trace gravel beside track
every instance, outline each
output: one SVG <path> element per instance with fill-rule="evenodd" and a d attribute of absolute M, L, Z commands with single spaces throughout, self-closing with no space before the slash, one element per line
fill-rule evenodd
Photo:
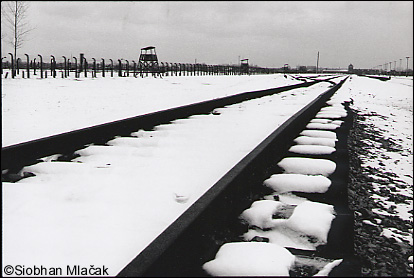
<path fill-rule="evenodd" d="M 374 126 L 365 122 L 366 117 L 379 115 L 364 115 L 355 111 L 354 124 L 348 139 L 350 162 L 349 202 L 351 210 L 355 210 L 355 251 L 360 260 L 362 277 L 386 276 L 399 277 L 413 276 L 413 269 L 409 265 L 409 257 L 413 255 L 412 243 L 392 237 L 385 237 L 382 233 L 384 228 L 394 228 L 401 231 L 403 235 L 412 235 L 412 221 L 404 220 L 397 216 L 390 216 L 374 213 L 372 209 L 385 209 L 393 214 L 393 207 L 386 208 L 372 198 L 373 193 L 398 203 L 408 203 L 409 197 L 396 193 L 391 184 L 402 186 L 413 186 L 402 181 L 393 173 L 374 168 L 361 166 L 363 157 L 373 158 L 385 151 L 398 152 L 408 151 L 412 154 L 412 150 L 405 150 L 392 138 L 383 138 Z M 374 140 L 382 145 L 374 153 L 369 151 L 373 149 L 368 140 Z M 374 191 L 373 186 L 374 182 L 383 186 L 380 191 Z"/>

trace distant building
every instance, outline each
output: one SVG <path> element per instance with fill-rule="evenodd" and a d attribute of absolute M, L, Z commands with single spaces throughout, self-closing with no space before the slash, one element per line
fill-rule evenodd
<path fill-rule="evenodd" d="M 307 67 L 305 66 L 299 66 L 298 69 L 299 73 L 306 73 L 307 71 Z"/>
<path fill-rule="evenodd" d="M 316 73 L 316 66 L 307 66 L 307 72 L 312 73 Z"/>
<path fill-rule="evenodd" d="M 354 68 L 352 64 L 351 63 L 348 67 L 348 73 L 353 73 L 354 72 Z"/>

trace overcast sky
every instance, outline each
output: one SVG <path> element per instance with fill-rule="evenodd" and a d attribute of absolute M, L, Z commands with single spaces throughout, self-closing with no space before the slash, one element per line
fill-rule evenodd
<path fill-rule="evenodd" d="M 41 54 L 49 59 L 51 54 L 62 60 L 62 55 L 69 57 L 83 52 L 87 58 L 125 59 L 137 61 L 142 47 L 155 46 L 160 61 L 169 62 L 194 63 L 194 62 L 212 64 L 237 63 L 239 58 L 249 58 L 249 63 L 265 67 L 280 67 L 287 63 L 293 67 L 300 65 L 316 65 L 317 53 L 320 52 L 319 66 L 324 67 L 346 67 L 351 63 L 357 68 L 368 68 L 387 63 L 397 61 L 398 68 L 402 59 L 402 66 L 406 67 L 406 56 L 413 57 L 413 1 L 260 1 L 182 1 L 127 2 L 97 1 L 90 2 L 74 1 L 29 1 L 28 22 L 35 28 L 30 34 L 29 39 L 19 51 L 19 57 L 25 58 L 24 53 L 31 55 Z M 2 42 L 2 57 L 12 50 L 5 38 Z M 412 57 L 409 64 L 412 69 Z"/>

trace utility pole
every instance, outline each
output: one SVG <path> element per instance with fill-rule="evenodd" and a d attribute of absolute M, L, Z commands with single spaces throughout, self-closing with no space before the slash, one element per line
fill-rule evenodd
<path fill-rule="evenodd" d="M 399 74 L 401 77 L 402 68 L 402 64 L 401 66 L 402 60 L 403 59 L 399 59 L 400 61 L 399 72 L 401 73 Z"/>
<path fill-rule="evenodd" d="M 406 57 L 407 61 L 406 73 L 406 77 L 408 77 L 408 61 L 410 57 Z"/>
<path fill-rule="evenodd" d="M 316 70 L 316 74 L 318 74 L 319 60 L 319 52 L 318 50 L 317 57 L 317 61 Z"/>

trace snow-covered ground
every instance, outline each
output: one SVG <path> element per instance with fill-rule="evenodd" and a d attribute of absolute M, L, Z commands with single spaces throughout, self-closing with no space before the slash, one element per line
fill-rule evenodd
<path fill-rule="evenodd" d="M 43 265 L 49 267 L 72 265 L 88 266 L 105 264 L 111 275 L 116 275 L 120 270 L 226 172 L 284 121 L 328 87 L 328 81 L 306 88 L 302 88 L 218 109 L 213 114 L 196 116 L 157 126 L 154 131 L 137 131 L 128 138 L 117 138 L 109 142 L 109 146 L 91 146 L 79 151 L 80 157 L 72 162 L 53 162 L 53 158 L 25 169 L 37 175 L 14 183 L 3 183 L 3 264 Z M 105 79 L 38 79 L 2 80 L 3 146 L 9 145 L 83 127 L 133 116 L 158 110 L 242 92 L 294 84 L 298 82 L 292 78 L 285 79 L 283 75 L 223 76 L 167 77 L 162 79 L 109 78 Z M 382 159 L 366 160 L 367 166 L 384 167 L 398 176 L 402 186 L 394 186 L 398 193 L 412 197 L 412 108 L 413 94 L 412 79 L 394 78 L 386 82 L 364 77 L 352 76 L 336 94 L 346 99 L 353 98 L 353 107 L 364 113 L 378 113 L 384 117 L 368 117 L 385 137 L 395 138 L 404 149 L 398 153 L 377 154 Z M 395 216 L 413 220 L 407 204 L 394 204 L 396 208 Z M 384 229 L 384 236 L 397 236 L 393 229 Z M 372 194 L 380 202 L 390 202 Z M 266 250 L 280 254 L 285 251 Z M 286 266 L 292 262 L 287 257 Z M 375 141 L 371 152 L 376 150 Z M 379 209 L 378 213 L 389 213 Z"/>
<path fill-rule="evenodd" d="M 355 123 L 349 146 L 352 152 L 349 189 L 351 209 L 355 209 L 355 250 L 361 256 L 362 274 L 368 276 L 411 276 L 413 271 L 412 257 L 413 239 L 413 114 L 413 77 L 393 77 L 388 82 L 365 77 L 352 76 L 337 93 L 353 99 L 352 109 L 356 112 Z"/>
<path fill-rule="evenodd" d="M 230 169 L 282 123 L 330 86 L 329 82 L 323 82 L 310 87 L 297 89 L 218 109 L 209 115 L 201 115 L 175 121 L 171 124 L 157 126 L 153 131 L 136 130 L 132 137 L 115 139 L 109 142 L 109 146 L 90 146 L 79 151 L 80 156 L 72 162 L 54 162 L 52 156 L 43 163 L 27 167 L 23 171 L 33 172 L 36 176 L 24 179 L 16 183 L 3 183 L 3 264 L 43 265 L 47 267 L 64 267 L 68 265 L 105 265 L 114 276 L 185 210 Z M 258 79 L 267 80 L 272 84 L 261 88 L 274 87 L 277 80 L 282 80 L 278 85 L 285 84 L 284 77 L 276 76 L 244 76 L 248 80 Z M 89 102 L 80 102 L 68 92 L 66 101 L 72 100 L 72 107 L 82 105 L 84 110 L 88 110 Z M 36 99 L 42 107 L 51 93 L 42 91 Z M 202 85 L 189 78 L 189 89 L 192 83 L 195 89 L 189 91 L 194 92 Z M 218 77 L 204 77 L 200 82 L 212 82 Z M 226 89 L 214 95 L 225 95 L 229 86 L 221 85 Z M 32 109 L 46 114 L 51 117 L 46 109 Z M 74 119 L 66 114 L 64 118 L 69 123 Z M 147 86 L 147 94 L 152 95 L 151 86 Z M 174 76 L 175 82 L 186 82 Z M 29 91 L 25 86 L 17 85 L 24 91 Z M 247 86 L 247 91 L 257 89 Z M 113 103 L 112 99 L 107 98 L 108 103 Z M 60 80 L 67 85 L 68 80 Z M 160 83 L 167 81 L 158 79 Z M 75 84 L 79 81 L 70 80 Z M 171 93 L 166 90 L 165 95 Z"/>
<path fill-rule="evenodd" d="M 376 210 L 376 213 L 388 215 L 394 215 L 406 220 L 413 221 L 413 204 L 412 200 L 413 192 L 413 79 L 394 77 L 389 81 L 385 82 L 364 77 L 353 76 L 350 81 L 343 86 L 338 93 L 349 93 L 350 97 L 354 99 L 353 108 L 366 117 L 366 124 L 371 125 L 377 133 L 377 135 L 385 140 L 390 140 L 395 142 L 396 146 L 392 146 L 382 149 L 381 153 L 378 153 L 383 144 L 381 141 L 371 140 L 367 143 L 372 146 L 367 151 L 373 156 L 361 157 L 363 167 L 377 169 L 378 173 L 382 172 L 389 173 L 394 176 L 393 181 L 384 187 L 393 189 L 394 194 L 400 194 L 406 196 L 410 199 L 409 203 L 399 203 L 386 198 L 373 194 L 372 197 L 387 208 L 394 206 L 394 212 L 390 214 L 389 210 L 380 209 Z M 373 182 L 372 186 L 374 191 L 378 191 L 384 186 Z M 412 243 L 412 235 L 408 235 L 407 240 Z"/>
<path fill-rule="evenodd" d="M 385 268 L 378 263 L 378 267 L 374 263 L 370 266 L 365 263 L 363 271 L 369 275 L 399 275 L 412 274 L 413 268 L 412 250 L 413 246 L 413 92 L 413 78 L 395 77 L 385 82 L 370 78 L 353 76 L 351 80 L 347 82 L 340 92 L 349 94 L 354 100 L 352 107 L 358 113 L 357 124 L 362 131 L 363 137 L 357 146 L 361 148 L 355 151 L 361 163 L 362 168 L 358 173 L 363 177 L 363 184 L 355 184 L 363 190 L 353 189 L 363 196 L 359 198 L 370 198 L 364 203 L 369 203 L 369 207 L 355 201 L 355 208 L 359 210 L 355 218 L 362 222 L 361 232 L 358 236 L 361 243 L 367 245 L 357 248 L 362 249 L 368 249 L 367 257 L 383 264 L 389 262 L 401 271 Z M 378 242 L 377 232 L 367 237 L 364 233 L 372 229 L 377 230 L 379 236 L 387 239 L 391 248 L 386 251 L 380 247 L 376 247 L 371 243 Z M 407 270 L 406 265 L 410 266 Z"/>
<path fill-rule="evenodd" d="M 8 78 L 2 80 L 2 147 L 86 127 L 166 109 L 211 99 L 223 97 L 239 93 L 272 88 L 302 83 L 290 76 L 286 78 L 281 74 L 274 75 L 228 76 L 170 76 L 162 78 L 121 78 L 117 77 L 93 78 L 52 78 L 42 79 L 36 78 L 26 79 L 14 79 Z"/>

